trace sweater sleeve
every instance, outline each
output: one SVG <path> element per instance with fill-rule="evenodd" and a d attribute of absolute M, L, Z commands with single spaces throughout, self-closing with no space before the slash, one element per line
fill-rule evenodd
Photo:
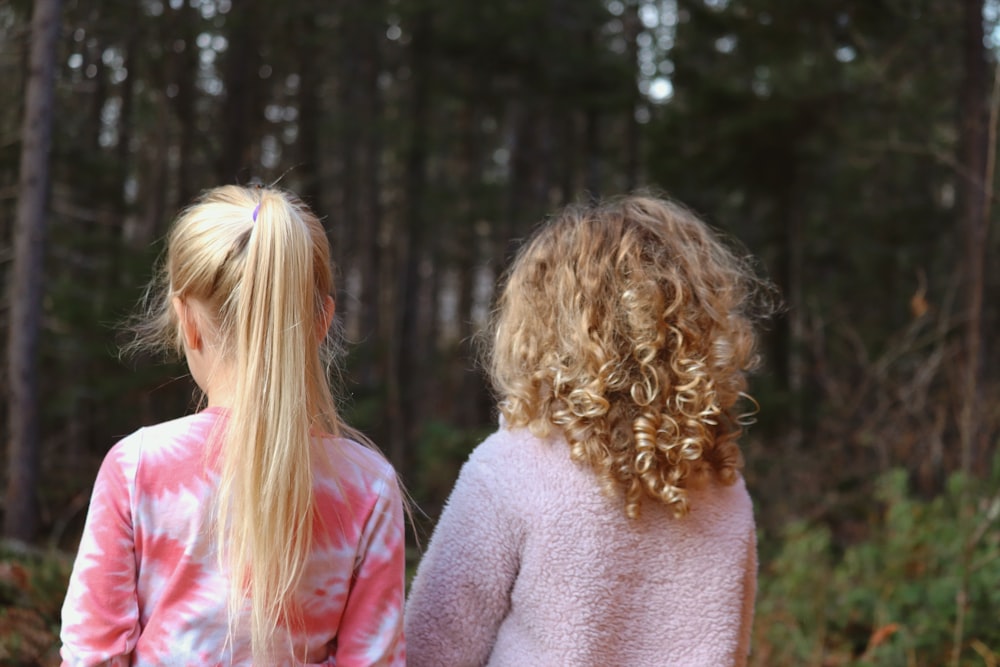
<path fill-rule="evenodd" d="M 379 495 L 366 524 L 360 558 L 343 613 L 338 633 L 335 664 L 339 667 L 403 667 L 406 660 L 403 635 L 403 614 L 405 579 L 405 532 L 401 494 L 394 480 L 386 483 Z"/>
<path fill-rule="evenodd" d="M 509 611 L 510 594 L 520 566 L 521 526 L 497 489 L 495 471 L 474 456 L 463 468 L 439 521 L 413 581 L 406 611 L 407 648 L 410 667 L 471 667 L 484 665 L 489 658 L 501 623 Z"/>
<path fill-rule="evenodd" d="M 64 666 L 80 667 L 93 665 L 126 666 L 140 634 L 136 581 L 136 565 L 131 506 L 130 480 L 123 459 L 124 448 L 116 447 L 105 458 L 96 480 L 80 546 L 74 565 L 62 611 L 61 654 Z"/>

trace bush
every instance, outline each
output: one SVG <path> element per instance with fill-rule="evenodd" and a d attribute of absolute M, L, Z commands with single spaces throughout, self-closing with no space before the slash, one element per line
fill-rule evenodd
<path fill-rule="evenodd" d="M 1000 664 L 1000 472 L 995 470 L 991 482 L 975 481 L 958 474 L 950 478 L 946 491 L 931 501 L 915 499 L 909 492 L 906 472 L 895 471 L 880 479 L 868 539 L 837 552 L 826 527 L 798 522 L 788 527 L 776 556 L 761 568 L 752 665 L 833 667 L 839 665 L 900 667 L 993 666 Z"/>
<path fill-rule="evenodd" d="M 22 667 L 58 665 L 60 661 L 58 656 L 60 611 L 65 594 L 72 563 L 71 557 L 52 551 L 39 552 L 12 544 L 4 544 L 0 549 L 0 664 Z"/>

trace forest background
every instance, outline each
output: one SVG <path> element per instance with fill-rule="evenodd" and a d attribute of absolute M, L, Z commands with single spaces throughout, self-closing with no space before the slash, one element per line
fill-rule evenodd
<path fill-rule="evenodd" d="M 350 343 L 343 380 L 346 417 L 374 438 L 397 467 L 420 508 L 418 532 L 426 537 L 468 452 L 496 423 L 489 390 L 476 364 L 472 337 L 489 311 L 494 286 L 517 243 L 549 212 L 567 202 L 650 187 L 676 197 L 745 246 L 780 289 L 787 307 L 763 336 L 764 368 L 751 381 L 761 412 L 744 439 L 747 483 L 756 501 L 761 572 L 752 665 L 997 665 L 1000 661 L 1000 387 L 998 238 L 994 230 L 998 89 L 997 0 L 519 0 L 453 3 L 446 0 L 148 0 L 120 1 L 0 0 L 0 248 L 4 358 L 4 545 L 0 553 L 0 664 L 53 664 L 65 581 L 99 461 L 116 439 L 138 427 L 193 410 L 193 387 L 182 366 L 118 358 L 116 328 L 139 298 L 172 217 L 204 187 L 280 179 L 325 217 L 339 268 L 338 313 Z"/>

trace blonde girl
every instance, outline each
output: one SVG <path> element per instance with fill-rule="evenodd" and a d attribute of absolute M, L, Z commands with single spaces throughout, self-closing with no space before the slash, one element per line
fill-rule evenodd
<path fill-rule="evenodd" d="M 542 225 L 521 249 L 506 277 L 488 334 L 485 357 L 499 402 L 500 428 L 474 451 L 462 471 L 415 576 L 405 616 L 410 667 L 533 666 L 726 667 L 747 663 L 756 580 L 756 541 L 751 501 L 740 474 L 739 434 L 746 373 L 756 364 L 753 308 L 761 284 L 743 261 L 698 218 L 678 204 L 655 196 L 639 195 L 565 209 Z"/>
<path fill-rule="evenodd" d="M 165 260 L 151 288 L 136 345 L 182 353 L 206 400 L 201 412 L 138 430 L 110 450 L 99 473 L 63 611 L 63 665 L 244 665 L 335 664 L 339 667 L 404 664 L 402 621 L 404 543 L 401 493 L 394 471 L 367 441 L 340 420 L 328 382 L 329 329 L 335 312 L 329 242 L 317 217 L 292 194 L 278 189 L 225 186 L 207 192 L 179 216 L 168 236 Z"/>

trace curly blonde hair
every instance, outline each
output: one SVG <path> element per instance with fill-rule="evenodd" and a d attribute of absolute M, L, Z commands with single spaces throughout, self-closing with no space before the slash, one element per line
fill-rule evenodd
<path fill-rule="evenodd" d="M 737 442 L 748 415 L 737 410 L 742 398 L 756 405 L 746 393 L 746 373 L 757 365 L 755 322 L 768 285 L 756 276 L 749 262 L 729 249 L 707 225 L 682 206 L 651 194 L 615 198 L 592 206 L 572 205 L 545 222 L 525 244 L 509 268 L 488 332 L 484 357 L 499 401 L 499 408 L 509 427 L 527 427 L 542 437 L 557 428 L 568 441 L 573 459 L 594 469 L 608 493 L 624 490 L 625 514 L 637 518 L 644 496 L 666 504 L 677 517 L 689 511 L 688 488 L 694 479 L 714 474 L 725 485 L 735 482 L 743 462 Z"/>

